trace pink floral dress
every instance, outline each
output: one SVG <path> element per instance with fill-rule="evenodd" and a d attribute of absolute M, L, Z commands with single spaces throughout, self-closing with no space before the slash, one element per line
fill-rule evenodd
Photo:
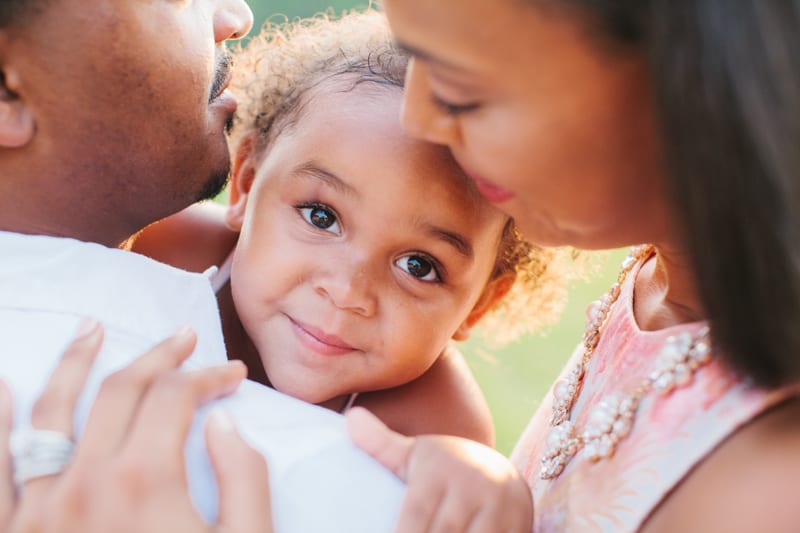
<path fill-rule="evenodd" d="M 556 479 L 540 480 L 541 458 L 545 451 L 553 400 L 551 389 L 512 453 L 512 460 L 524 475 L 532 489 L 536 519 L 534 532 L 636 532 L 662 500 L 694 466 L 734 431 L 771 407 L 785 400 L 799 391 L 787 389 L 769 392 L 757 388 L 734 376 L 717 361 L 713 361 L 697 370 L 691 383 L 665 396 L 650 393 L 641 402 L 630 434 L 620 442 L 613 457 L 593 463 L 578 453 Z M 654 368 L 653 354 L 658 354 L 667 337 L 684 332 L 696 334 L 704 323 L 683 324 L 657 331 L 641 331 L 632 315 L 633 285 L 641 264 L 631 271 L 610 314 L 585 375 L 583 389 L 573 407 L 571 419 L 579 429 L 585 427 L 590 409 L 610 393 L 633 391 Z M 565 367 L 565 375 L 581 357 L 581 350 L 577 350 Z"/>

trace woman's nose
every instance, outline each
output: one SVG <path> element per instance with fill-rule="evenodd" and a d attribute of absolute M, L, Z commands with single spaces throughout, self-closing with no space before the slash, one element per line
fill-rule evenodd
<path fill-rule="evenodd" d="M 412 57 L 408 66 L 402 111 L 402 123 L 405 130 L 411 136 L 437 144 L 453 146 L 460 142 L 460 131 L 457 118 L 449 114 L 435 104 L 432 98 L 425 64 Z"/>
<path fill-rule="evenodd" d="M 247 3 L 243 0 L 220 0 L 214 15 L 214 24 L 215 42 L 220 43 L 230 39 L 238 39 L 244 37 L 250 30 L 253 24 L 253 14 Z"/>

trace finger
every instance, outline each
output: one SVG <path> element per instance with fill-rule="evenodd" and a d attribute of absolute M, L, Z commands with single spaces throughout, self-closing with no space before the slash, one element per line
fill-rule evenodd
<path fill-rule="evenodd" d="M 239 434 L 228 414 L 218 408 L 211 413 L 206 428 L 206 438 L 211 463 L 217 479 L 219 491 L 219 509 L 218 530 L 248 533 L 272 533 L 273 529 L 270 503 L 269 480 L 266 462 L 261 454 L 247 444 Z"/>
<path fill-rule="evenodd" d="M 13 478 L 13 466 L 9 446 L 9 440 L 12 428 L 13 417 L 12 396 L 8 386 L 0 379 L 0 530 L 7 531 L 10 524 L 15 504 L 16 494 Z"/>
<path fill-rule="evenodd" d="M 91 457 L 113 453 L 119 448 L 125 436 L 143 397 L 157 378 L 175 369 L 190 356 L 196 344 L 196 334 L 189 327 L 182 327 L 176 333 L 159 343 L 126 367 L 108 376 L 103 382 L 91 410 L 82 438 L 79 454 Z"/>
<path fill-rule="evenodd" d="M 191 371 L 175 370 L 157 379 L 142 401 L 141 407 L 135 417 L 126 449 L 135 454 L 145 449 L 151 457 L 148 462 L 154 468 L 183 472 L 184 467 L 183 454 L 186 438 L 196 411 L 199 407 L 213 399 L 232 393 L 246 376 L 247 369 L 241 361 L 235 360 L 220 366 Z"/>
<path fill-rule="evenodd" d="M 450 492 L 442 500 L 434 511 L 434 516 L 429 529 L 430 533 L 462 533 L 466 532 L 475 533 L 480 530 L 473 530 L 471 524 L 478 510 L 479 502 L 475 502 L 475 505 L 469 506 L 470 502 L 464 500 L 463 495 L 459 492 L 454 493 Z M 486 530 L 486 533 L 497 531 L 501 531 L 496 521 L 492 530 Z"/>
<path fill-rule="evenodd" d="M 415 441 L 414 437 L 408 437 L 392 431 L 375 416 L 363 407 L 353 407 L 346 414 L 346 424 L 349 435 L 355 445 L 363 450 L 391 471 L 404 482 L 408 482 L 408 474 L 411 455 Z"/>
<path fill-rule="evenodd" d="M 442 485 L 429 485 L 425 483 L 429 480 L 423 480 L 408 486 L 401 506 L 395 533 L 413 533 L 430 532 L 437 511 L 444 496 L 444 491 Z"/>
<path fill-rule="evenodd" d="M 529 533 L 532 529 L 532 518 L 526 520 L 527 514 L 512 514 L 508 510 L 501 514 L 496 508 L 486 507 L 478 511 L 473 517 L 468 529 L 464 530 L 470 533 L 494 533 L 498 531 L 509 533 Z"/>
<path fill-rule="evenodd" d="M 85 318 L 79 325 L 75 339 L 68 345 L 55 369 L 52 373 L 42 393 L 34 405 L 31 414 L 31 425 L 36 428 L 59 431 L 72 437 L 75 406 L 81 394 L 94 361 L 99 352 L 103 337 L 103 329 L 97 320 L 92 318 Z"/>
<path fill-rule="evenodd" d="M 87 317 L 80 322 L 75 337 L 67 347 L 39 397 L 33 407 L 31 414 L 31 427 L 62 432 L 71 438 L 73 434 L 73 424 L 75 408 L 85 385 L 88 376 L 102 344 L 104 332 L 102 325 L 95 318 Z M 56 474 L 32 478 L 24 482 L 24 495 L 21 499 L 17 513 L 20 516 L 35 516 L 37 506 L 44 498 L 44 494 L 48 492 L 57 479 Z"/>
<path fill-rule="evenodd" d="M 496 497 L 488 499 L 476 512 L 468 529 L 468 533 L 488 533 L 499 531 L 510 533 L 528 533 L 532 530 L 533 522 L 533 502 L 532 495 L 528 486 L 521 478 L 516 478 L 514 486 L 508 486 L 508 490 Z"/>

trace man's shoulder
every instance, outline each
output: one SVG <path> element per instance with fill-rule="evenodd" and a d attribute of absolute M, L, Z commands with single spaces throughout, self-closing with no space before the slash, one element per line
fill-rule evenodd
<path fill-rule="evenodd" d="M 52 324 L 66 323 L 73 327 L 82 317 L 91 316 L 102 322 L 106 329 L 106 345 L 119 347 L 125 360 L 140 354 L 142 350 L 172 333 L 178 326 L 189 325 L 198 333 L 198 346 L 191 361 L 199 366 L 219 363 L 225 360 L 225 352 L 216 300 L 207 277 L 200 274 L 185 272 L 134 253 L 70 239 L 0 232 L 0 254 L 9 259 L 0 263 L 0 309 L 6 312 L 9 325 L 29 321 L 36 315 L 37 324 L 24 328 L 28 354 L 35 344 L 44 343 L 43 350 L 52 350 L 53 346 L 36 336 L 48 335 L 61 341 L 60 347 L 72 335 L 55 336 Z"/>

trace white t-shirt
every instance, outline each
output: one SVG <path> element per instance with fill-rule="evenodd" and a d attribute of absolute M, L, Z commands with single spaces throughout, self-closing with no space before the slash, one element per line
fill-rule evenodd
<path fill-rule="evenodd" d="M 81 319 L 90 315 L 105 324 L 105 343 L 76 414 L 76 428 L 84 426 L 89 406 L 103 377 L 123 366 L 184 324 L 190 325 L 198 334 L 197 349 L 184 366 L 196 368 L 223 363 L 226 357 L 216 301 L 207 276 L 181 271 L 136 254 L 70 239 L 0 232 L 0 377 L 8 383 L 15 396 L 15 423 L 27 425 L 32 405 Z M 350 443 L 340 415 L 303 402 L 247 380 L 233 396 L 214 403 L 229 410 L 246 439 L 264 454 L 269 463 L 274 521 L 278 533 L 340 532 L 344 533 L 393 531 L 404 487 L 394 476 Z M 216 489 L 200 429 L 207 408 L 199 413 L 187 445 L 187 469 L 192 497 L 203 515 L 212 521 L 216 515 Z"/>

